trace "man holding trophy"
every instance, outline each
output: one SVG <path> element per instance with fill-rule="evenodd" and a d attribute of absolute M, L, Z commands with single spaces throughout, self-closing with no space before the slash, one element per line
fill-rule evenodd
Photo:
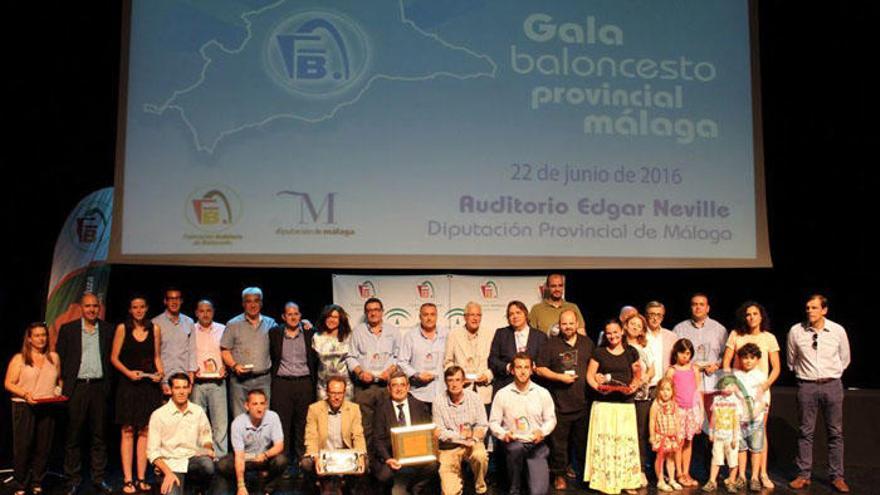
<path fill-rule="evenodd" d="M 493 401 L 489 423 L 493 435 L 501 441 L 506 453 L 507 472 L 510 485 L 509 495 L 520 495 L 523 470 L 524 466 L 528 470 L 529 490 L 530 495 L 547 495 L 549 487 L 547 458 L 549 454 L 549 448 L 544 440 L 556 427 L 556 419 L 553 400 L 549 392 L 531 381 L 531 376 L 533 367 L 532 358 L 524 352 L 520 352 L 515 355 L 511 364 L 514 374 L 514 381 L 497 392 Z"/>
<path fill-rule="evenodd" d="M 582 456 L 586 448 L 587 432 L 585 427 L 588 423 L 587 418 L 586 371 L 594 346 L 590 338 L 577 332 L 578 322 L 576 313 L 571 310 L 565 310 L 560 314 L 558 324 L 560 332 L 557 336 L 551 337 L 541 351 L 536 364 L 536 373 L 545 379 L 556 406 L 557 424 L 551 435 L 552 450 L 550 466 L 555 475 L 554 486 L 556 490 L 565 490 L 567 487 L 566 476 L 574 480 L 576 476 L 570 465 L 583 466 Z M 572 464 L 568 454 L 572 447 L 577 456 Z"/>

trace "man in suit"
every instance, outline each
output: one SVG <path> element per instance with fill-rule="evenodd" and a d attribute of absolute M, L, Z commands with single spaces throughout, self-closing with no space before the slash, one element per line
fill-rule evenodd
<path fill-rule="evenodd" d="M 528 311 L 524 303 L 520 301 L 511 301 L 507 307 L 507 317 L 509 326 L 496 330 L 492 343 L 489 358 L 489 366 L 495 376 L 495 393 L 513 381 L 513 369 L 511 364 L 515 355 L 520 352 L 528 354 L 534 362 L 538 357 L 543 346 L 547 341 L 547 335 L 541 331 L 528 327 Z"/>
<path fill-rule="evenodd" d="M 91 478 L 97 493 L 112 494 L 112 489 L 105 482 L 104 478 L 107 461 L 106 446 L 106 406 L 108 399 L 110 369 L 109 365 L 110 343 L 113 336 L 113 327 L 98 318 L 101 303 L 95 294 L 85 292 L 80 301 L 82 319 L 64 325 L 60 328 L 56 348 L 61 362 L 62 394 L 70 398 L 68 405 L 69 420 L 66 437 L 64 471 L 68 479 L 66 489 L 69 494 L 75 494 L 81 482 L 81 443 L 86 426 L 91 434 Z"/>
<path fill-rule="evenodd" d="M 271 407 L 280 417 L 288 449 L 293 455 L 292 459 L 300 459 L 305 453 L 304 449 L 306 421 L 309 406 L 315 399 L 315 384 L 314 377 L 317 376 L 318 357 L 312 346 L 312 331 L 304 328 L 299 307 L 295 302 L 287 302 L 282 317 L 284 324 L 274 327 L 269 333 L 272 384 Z"/>
<path fill-rule="evenodd" d="M 406 374 L 399 370 L 391 374 L 388 384 L 389 397 L 379 403 L 374 415 L 373 438 L 371 445 L 371 467 L 373 474 L 379 482 L 387 485 L 392 484 L 392 495 L 405 495 L 409 493 L 420 495 L 424 493 L 438 469 L 438 464 L 434 462 L 424 465 L 402 466 L 398 460 L 393 457 L 391 445 L 391 427 L 408 426 L 432 423 L 432 415 L 426 404 L 420 401 L 409 394 L 410 386 Z"/>
<path fill-rule="evenodd" d="M 318 458 L 320 451 L 348 449 L 363 454 L 359 459 L 359 468 L 362 473 L 365 467 L 366 444 L 363 429 L 360 409 L 357 404 L 345 401 L 346 381 L 343 376 L 331 376 L 327 383 L 327 398 L 309 405 L 305 433 L 305 454 L 301 462 L 302 469 L 318 476 L 322 494 L 341 494 L 344 479 L 338 476 L 325 476 Z"/>

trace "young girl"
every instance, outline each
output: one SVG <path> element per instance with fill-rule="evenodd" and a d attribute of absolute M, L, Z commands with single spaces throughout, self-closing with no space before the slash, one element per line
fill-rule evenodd
<path fill-rule="evenodd" d="M 657 479 L 657 487 L 659 491 L 667 492 L 684 488 L 676 481 L 675 458 L 680 455 L 680 450 L 682 443 L 681 412 L 674 398 L 674 384 L 670 378 L 663 378 L 658 383 L 656 390 L 656 396 L 651 406 L 649 424 L 652 450 L 656 451 L 655 472 Z M 666 467 L 669 483 L 665 479 L 663 473 L 664 462 Z"/>
<path fill-rule="evenodd" d="M 688 339 L 684 338 L 677 340 L 673 347 L 671 355 L 671 365 L 665 376 L 673 381 L 675 402 L 681 409 L 681 433 L 683 437 L 683 442 L 680 454 L 675 457 L 679 483 L 688 487 L 698 486 L 697 482 L 690 476 L 689 471 L 692 453 L 692 437 L 701 430 L 703 416 L 701 395 L 699 391 L 702 387 L 701 373 L 697 367 L 691 363 L 694 353 L 693 343 Z"/>

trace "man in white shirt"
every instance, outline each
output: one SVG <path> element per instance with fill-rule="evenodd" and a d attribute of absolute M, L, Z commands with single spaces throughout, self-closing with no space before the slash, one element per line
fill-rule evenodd
<path fill-rule="evenodd" d="M 509 495 L 520 495 L 523 467 L 528 469 L 528 490 L 531 495 L 546 495 L 549 490 L 549 472 L 547 460 L 550 451 L 544 439 L 552 432 L 556 425 L 556 419 L 553 400 L 548 390 L 533 383 L 530 378 L 533 370 L 532 358 L 526 353 L 520 352 L 515 355 L 512 362 L 514 381 L 497 392 L 493 401 L 489 422 L 490 429 L 495 437 L 501 441 L 507 457 L 507 472 L 510 485 Z"/>
<path fill-rule="evenodd" d="M 671 356 L 672 348 L 678 339 L 676 334 L 662 326 L 666 311 L 664 304 L 658 301 L 651 301 L 646 304 L 645 313 L 647 324 L 646 336 L 651 353 L 655 358 L 655 373 L 649 385 L 652 390 L 664 375 L 666 370 L 671 364 Z M 653 397 L 653 389 L 651 395 Z"/>
<path fill-rule="evenodd" d="M 827 299 L 818 293 L 809 298 L 806 304 L 806 321 L 791 326 L 787 340 L 787 365 L 797 375 L 798 389 L 797 400 L 800 413 L 800 423 L 796 464 L 799 475 L 788 484 L 792 489 L 803 489 L 811 483 L 811 476 L 814 428 L 818 410 L 822 408 L 828 434 L 828 454 L 829 476 L 835 489 L 843 494 L 851 491 L 844 479 L 844 465 L 843 408 L 844 394 L 841 377 L 850 362 L 850 350 L 847 334 L 842 326 L 826 318 L 828 310 Z"/>
<path fill-rule="evenodd" d="M 183 495 L 186 482 L 209 483 L 214 474 L 214 453 L 211 426 L 203 409 L 188 401 L 191 391 L 191 383 L 187 373 L 176 373 L 168 379 L 171 390 L 171 399 L 152 413 L 149 423 L 149 432 L 147 450 L 147 456 L 158 472 L 161 480 L 161 495 Z"/>

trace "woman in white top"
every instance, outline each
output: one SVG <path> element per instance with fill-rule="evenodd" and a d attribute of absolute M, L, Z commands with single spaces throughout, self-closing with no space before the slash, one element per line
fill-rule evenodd
<path fill-rule="evenodd" d="M 765 374 L 766 379 L 760 387 L 769 405 L 764 415 L 769 416 L 770 388 L 780 374 L 779 345 L 777 339 L 770 330 L 770 320 L 764 307 L 759 303 L 752 301 L 746 301 L 736 312 L 736 326 L 729 336 L 726 346 L 722 365 L 725 372 L 730 372 L 732 368 L 739 368 L 739 361 L 735 354 L 741 347 L 748 343 L 755 343 L 761 351 L 761 357 L 757 367 Z M 766 426 L 768 417 L 764 418 L 764 449 L 761 455 L 760 466 L 752 466 L 753 470 L 758 469 L 762 488 L 771 489 L 774 485 L 767 474 L 767 443 Z M 739 485 L 745 485 L 746 465 L 746 456 L 744 451 L 740 454 L 738 478 Z"/>
<path fill-rule="evenodd" d="M 54 430 L 54 414 L 52 408 L 38 401 L 55 398 L 60 390 L 60 360 L 57 354 L 49 351 L 48 327 L 44 322 L 28 324 L 25 334 L 21 352 L 16 354 L 11 360 L 8 366 L 5 379 L 5 387 L 12 395 L 13 441 L 15 495 L 21 495 L 25 493 L 24 489 L 29 482 L 31 494 L 42 494 L 41 481 L 45 472 Z"/>

